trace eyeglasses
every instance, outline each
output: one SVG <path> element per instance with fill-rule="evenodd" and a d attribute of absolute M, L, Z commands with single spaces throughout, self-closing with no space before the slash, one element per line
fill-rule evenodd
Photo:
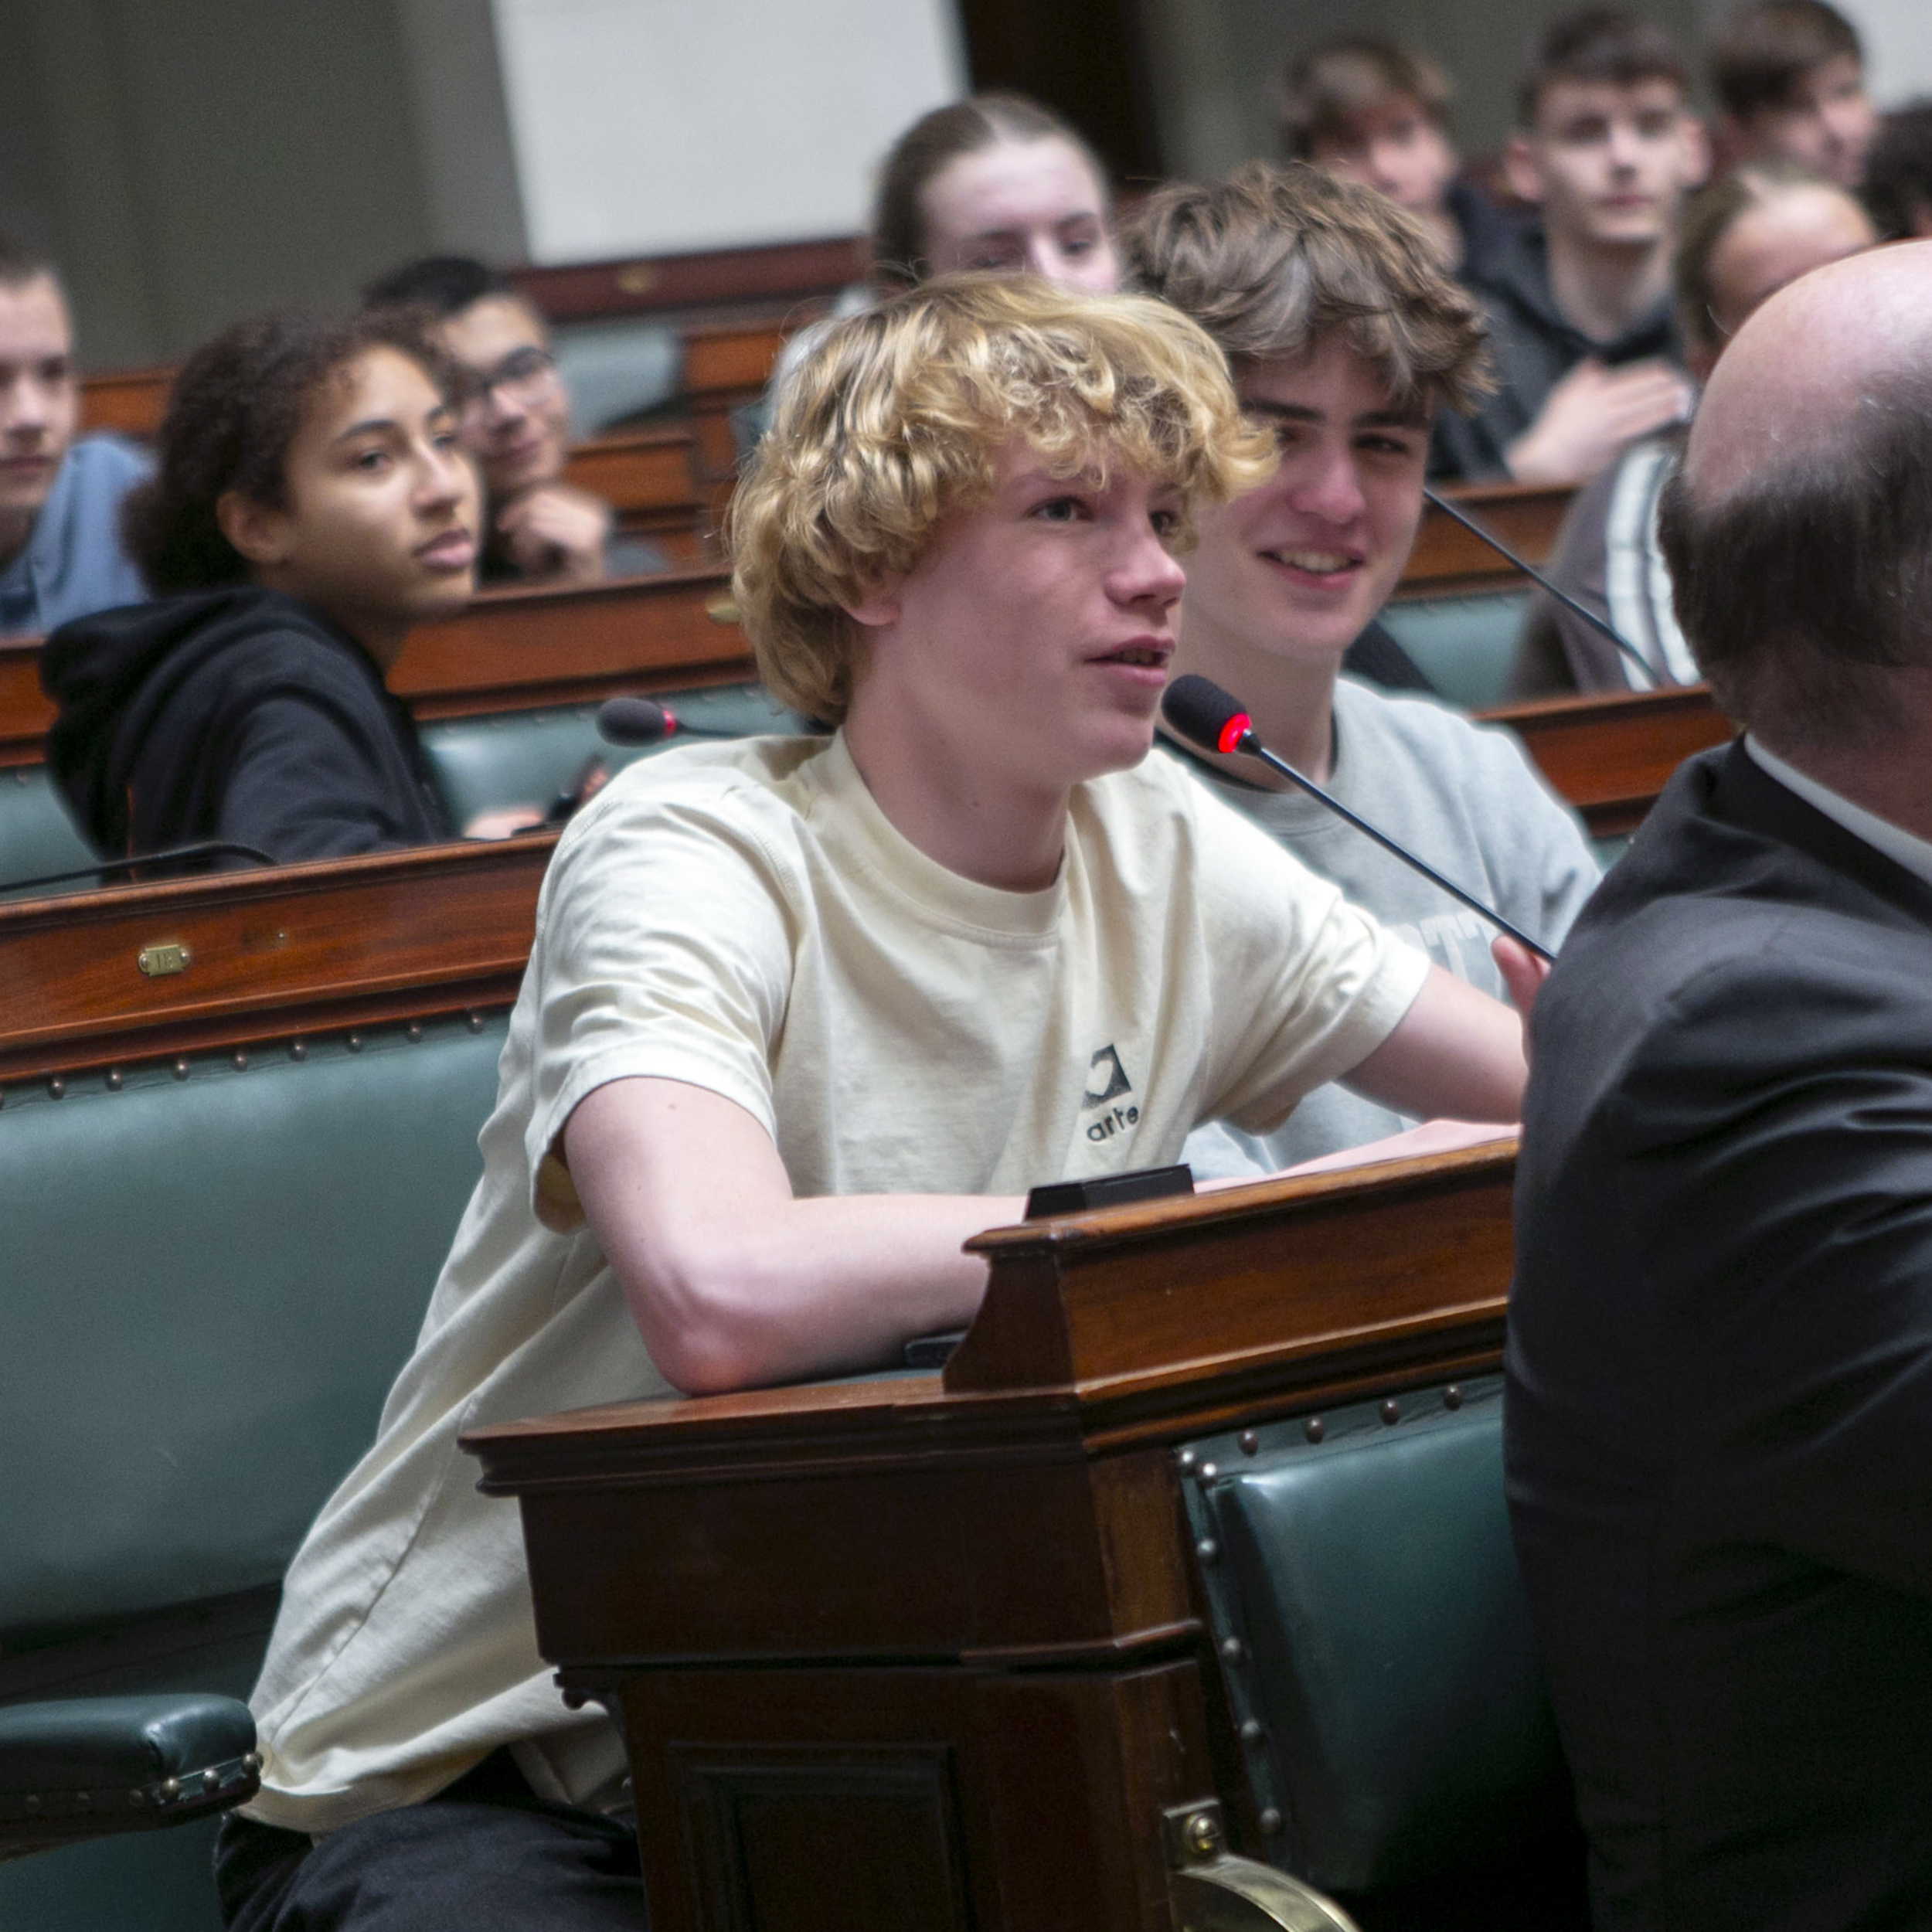
<path fill-rule="evenodd" d="M 517 349 L 504 358 L 488 375 L 471 371 L 462 391 L 461 410 L 465 419 L 478 420 L 486 414 L 492 396 L 500 393 L 507 400 L 528 407 L 545 400 L 557 380 L 556 359 L 549 351 L 532 345 Z"/>

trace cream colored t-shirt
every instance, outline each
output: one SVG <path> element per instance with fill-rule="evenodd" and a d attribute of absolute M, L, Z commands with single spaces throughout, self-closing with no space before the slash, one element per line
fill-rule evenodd
<path fill-rule="evenodd" d="M 481 1496 L 459 1433 L 505 1419 L 665 1393 L 556 1154 L 572 1109 L 603 1083 L 645 1075 L 690 1082 L 733 1100 L 772 1133 L 797 1194 L 1019 1192 L 1034 1183 L 1172 1162 L 1197 1121 L 1226 1117 L 1259 1132 L 1277 1125 L 1302 1094 L 1352 1069 L 1389 1035 L 1421 988 L 1427 964 L 1165 758 L 1076 791 L 1060 877 L 1043 892 L 1009 893 L 948 872 L 896 832 L 837 738 L 759 740 L 679 750 L 630 767 L 580 814 L 560 842 L 539 898 L 533 950 L 501 1061 L 498 1104 L 480 1137 L 485 1169 L 372 1448 L 326 1505 L 294 1561 L 254 1706 L 267 1766 L 252 1816 L 312 1834 L 431 1794 L 503 1743 L 545 1795 L 596 1803 L 623 1769 L 617 1734 L 600 1712 L 567 1713 L 537 1650 L 516 1505 Z"/>

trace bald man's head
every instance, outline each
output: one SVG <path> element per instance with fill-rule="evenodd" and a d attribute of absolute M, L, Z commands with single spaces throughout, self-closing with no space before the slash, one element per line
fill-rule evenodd
<path fill-rule="evenodd" d="M 1679 622 L 1726 709 L 1781 750 L 1840 750 L 1898 733 L 1905 687 L 1932 667 L 1932 243 L 1910 243 L 1854 257 L 1805 276 L 1764 303 L 1744 325 L 1716 366 L 1663 506 L 1659 533 L 1672 570 Z"/>

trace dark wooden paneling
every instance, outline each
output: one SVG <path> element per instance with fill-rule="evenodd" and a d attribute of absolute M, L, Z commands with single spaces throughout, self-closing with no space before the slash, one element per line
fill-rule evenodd
<path fill-rule="evenodd" d="M 705 505 L 697 485 L 696 439 L 689 427 L 674 426 L 607 435 L 578 445 L 571 452 L 565 480 L 610 503 L 619 529 L 640 533 L 696 536 Z"/>

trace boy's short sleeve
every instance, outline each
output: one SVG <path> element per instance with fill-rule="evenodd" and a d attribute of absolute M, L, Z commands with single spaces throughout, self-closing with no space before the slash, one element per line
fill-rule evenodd
<path fill-rule="evenodd" d="M 526 1150 L 535 1179 L 534 1212 L 546 1226 L 566 1233 L 582 1225 L 583 1214 L 564 1163 L 560 1138 L 573 1110 L 595 1088 L 624 1077 L 658 1077 L 699 1086 L 736 1102 L 776 1137 L 770 1062 L 785 1013 L 798 922 L 781 860 L 783 810 L 748 784 L 701 801 L 631 797 L 600 802 L 561 842 L 542 893 L 529 971 L 535 981 L 534 1101 Z"/>
<path fill-rule="evenodd" d="M 1193 794 L 1195 856 L 1213 990 L 1203 1118 L 1226 1118 L 1252 1133 L 1273 1131 L 1307 1092 L 1351 1072 L 1388 1038 L 1413 1004 L 1430 969 L 1427 957 L 1345 899 L 1338 887 L 1312 873 L 1260 828 L 1184 773 L 1176 774 Z"/>

